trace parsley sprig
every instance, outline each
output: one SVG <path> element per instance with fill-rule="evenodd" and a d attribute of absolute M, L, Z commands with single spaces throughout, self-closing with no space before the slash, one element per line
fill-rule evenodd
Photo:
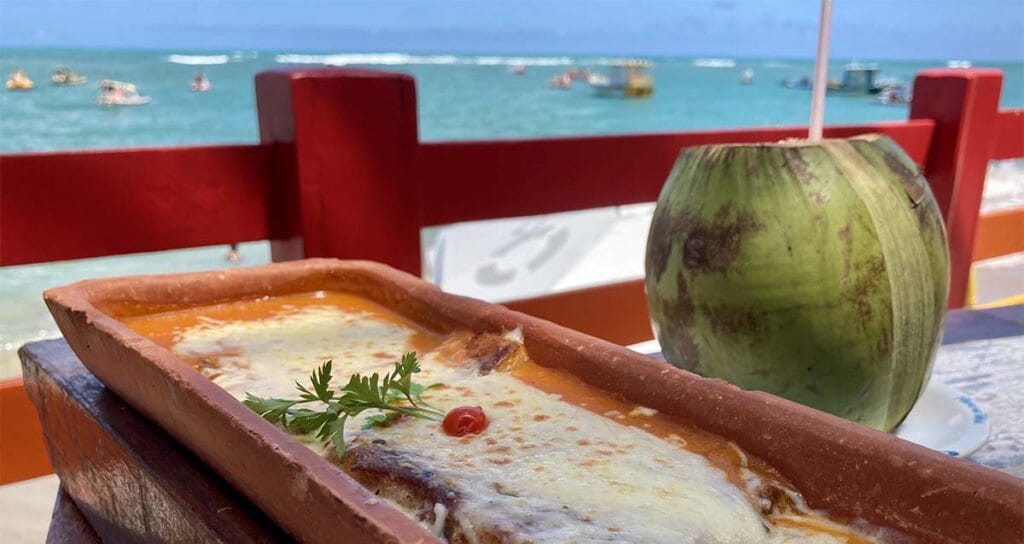
<path fill-rule="evenodd" d="M 396 362 L 394 370 L 381 376 L 376 372 L 367 377 L 357 373 L 350 377 L 348 384 L 336 391 L 329 388 L 332 377 L 332 361 L 327 361 L 310 375 L 311 388 L 295 382 L 300 395 L 299 399 L 262 398 L 249 393 L 242 403 L 272 423 L 279 424 L 289 431 L 302 434 L 316 432 L 316 437 L 333 446 L 339 458 L 345 451 L 344 429 L 347 421 L 367 410 L 376 410 L 381 412 L 367 417 L 362 429 L 388 424 L 403 416 L 440 421 L 446 414 L 420 399 L 423 392 L 440 384 L 424 385 L 412 382 L 412 377 L 421 370 L 414 351 L 403 355 L 400 362 Z M 323 407 L 316 409 L 297 406 L 315 402 Z"/>

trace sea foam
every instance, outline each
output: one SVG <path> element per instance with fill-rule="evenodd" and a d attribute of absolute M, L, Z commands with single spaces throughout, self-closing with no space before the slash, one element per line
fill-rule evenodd
<path fill-rule="evenodd" d="M 229 55 L 193 55 L 171 54 L 166 57 L 166 61 L 174 64 L 193 65 L 214 65 L 225 64 L 229 62 Z"/>
<path fill-rule="evenodd" d="M 693 65 L 697 67 L 714 68 L 732 68 L 736 66 L 736 62 L 734 59 L 722 58 L 698 58 L 693 61 Z"/>
<path fill-rule="evenodd" d="M 570 65 L 574 60 L 568 57 L 520 57 L 486 56 L 428 55 L 415 55 L 400 53 L 347 53 L 341 54 L 313 55 L 309 54 L 282 54 L 275 57 L 276 63 L 289 64 L 318 64 L 334 66 L 357 65 L 505 65 L 550 66 Z"/>

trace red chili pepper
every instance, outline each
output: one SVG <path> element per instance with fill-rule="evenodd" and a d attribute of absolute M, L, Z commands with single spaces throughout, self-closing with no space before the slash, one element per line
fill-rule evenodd
<path fill-rule="evenodd" d="M 485 430 L 488 424 L 486 416 L 481 407 L 463 406 L 452 409 L 446 416 L 443 421 L 442 426 L 445 433 L 452 436 L 464 436 L 468 434 L 479 434 Z"/>

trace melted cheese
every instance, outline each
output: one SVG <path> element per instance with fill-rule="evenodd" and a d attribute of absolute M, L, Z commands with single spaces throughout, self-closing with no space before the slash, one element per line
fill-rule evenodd
<path fill-rule="evenodd" d="M 295 382 L 307 383 L 310 372 L 327 360 L 331 360 L 335 375 L 341 377 L 359 373 L 386 371 L 406 351 L 413 335 L 409 327 L 371 318 L 366 312 L 352 313 L 325 306 L 310 306 L 300 310 L 257 321 L 239 321 L 220 323 L 205 322 L 182 331 L 173 346 L 175 352 L 193 361 L 200 361 L 201 369 L 218 384 L 239 398 L 244 398 L 247 391 L 263 396 L 289 398 L 295 395 Z M 216 365 L 202 364 L 208 359 L 216 359 Z"/>
<path fill-rule="evenodd" d="M 815 516 L 818 524 L 774 523 L 761 517 L 749 494 L 703 456 L 684 449 L 686 440 L 672 435 L 665 439 L 623 419 L 655 417 L 656 413 L 643 407 L 601 415 L 505 373 L 478 375 L 475 369 L 451 364 L 437 351 L 423 341 L 422 332 L 392 317 L 382 318 L 379 312 L 320 303 L 311 303 L 282 309 L 263 319 L 197 319 L 176 328 L 167 346 L 198 365 L 211 379 L 240 399 L 248 392 L 263 396 L 294 397 L 294 382 L 306 383 L 311 370 L 329 358 L 334 361 L 335 383 L 345 381 L 350 374 L 387 371 L 402 352 L 418 348 L 423 370 L 415 379 L 421 383 L 442 383 L 445 387 L 429 390 L 423 398 L 444 411 L 463 405 L 481 405 L 489 419 L 489 427 L 482 435 L 457 438 L 444 434 L 438 422 L 405 418 L 390 426 L 360 431 L 362 417 L 349 423 L 346 434 L 353 446 L 382 440 L 430 467 L 460 498 L 458 507 L 450 510 L 436 504 L 428 527 L 438 534 L 447 514 L 471 536 L 479 531 L 503 535 L 507 542 L 763 543 L 811 542 L 818 543 L 847 542 L 848 530 Z M 738 472 L 753 486 L 760 478 L 746 467 L 746 456 L 740 451 Z M 316 441 L 305 437 L 309 446 L 324 451 Z M 145 329 L 142 319 L 134 325 Z"/>
<path fill-rule="evenodd" d="M 487 431 L 481 435 L 457 438 L 446 435 L 436 423 L 422 420 L 402 422 L 391 427 L 367 431 L 361 439 L 382 438 L 418 454 L 461 494 L 462 503 L 455 517 L 460 524 L 519 535 L 525 541 L 544 542 L 589 541 L 676 542 L 757 542 L 765 539 L 767 531 L 741 491 L 726 480 L 725 474 L 709 465 L 705 459 L 640 430 L 620 424 L 531 387 L 504 373 L 469 378 L 431 396 L 429 402 L 445 409 L 467 404 L 482 406 L 491 419 Z"/>

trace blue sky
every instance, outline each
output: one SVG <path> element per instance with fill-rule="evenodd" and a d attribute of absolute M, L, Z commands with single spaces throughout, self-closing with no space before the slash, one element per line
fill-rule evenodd
<path fill-rule="evenodd" d="M 548 1 L 510 0 L 476 1 L 452 0 L 397 1 L 217 0 L 0 0 L 0 46 L 117 47 L 204 50 L 232 49 L 403 52 L 625 54 L 778 57 L 812 57 L 814 52 L 819 5 L 817 0 L 715 0 L 663 1 L 641 0 Z M 843 58 L 1024 60 L 1024 0 L 836 0 L 832 55 Z"/>

